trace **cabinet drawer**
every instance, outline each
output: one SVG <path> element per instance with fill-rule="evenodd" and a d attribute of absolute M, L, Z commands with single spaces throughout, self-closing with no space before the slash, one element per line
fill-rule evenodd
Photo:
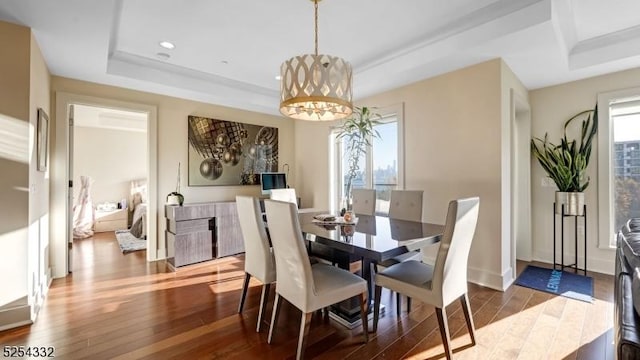
<path fill-rule="evenodd" d="M 174 266 L 178 267 L 181 266 L 213 259 L 213 253 L 212 249 L 213 245 L 211 231 L 205 231 L 203 232 L 196 232 L 187 234 L 175 235 L 169 232 L 166 232 L 167 238 L 170 244 L 173 244 L 174 250 Z"/>

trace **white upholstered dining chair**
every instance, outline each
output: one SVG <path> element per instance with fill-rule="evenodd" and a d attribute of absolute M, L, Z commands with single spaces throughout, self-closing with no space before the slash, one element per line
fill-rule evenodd
<path fill-rule="evenodd" d="M 283 201 L 293 203 L 297 205 L 297 197 L 296 192 L 294 188 L 286 188 L 284 189 L 272 189 L 270 195 L 270 199 L 272 200 Z"/>
<path fill-rule="evenodd" d="M 253 276 L 263 283 L 260 303 L 260 307 L 257 321 L 256 332 L 260 331 L 262 319 L 265 311 L 270 288 L 270 284 L 276 281 L 276 269 L 274 256 L 269 242 L 261 212 L 258 199 L 254 197 L 244 196 L 236 196 L 236 202 L 240 226 L 243 238 L 245 250 L 245 278 L 238 310 L 238 314 L 242 312 L 250 279 Z"/>
<path fill-rule="evenodd" d="M 394 219 L 410 221 L 416 221 L 418 222 L 422 220 L 423 190 L 391 190 L 390 197 L 389 212 L 388 214 L 389 218 Z"/>
<path fill-rule="evenodd" d="M 391 190 L 390 199 L 389 211 L 388 215 L 390 219 L 403 220 L 408 221 L 421 222 L 422 216 L 423 190 Z M 403 254 L 390 259 L 384 262 L 379 264 L 378 268 L 385 268 L 404 261 L 413 260 L 420 260 L 422 256 L 419 250 L 415 250 Z M 401 298 L 400 294 L 396 294 L 396 312 L 399 317 L 401 311 Z M 407 312 L 411 312 L 411 298 L 407 297 Z"/>
<path fill-rule="evenodd" d="M 352 189 L 352 210 L 355 214 L 370 215 L 372 216 L 375 215 L 376 197 L 376 189 Z"/>
<path fill-rule="evenodd" d="M 452 355 L 447 317 L 445 307 L 457 299 L 461 300 L 463 310 L 472 343 L 475 346 L 475 337 L 473 321 L 467 293 L 467 269 L 468 257 L 477 222 L 479 210 L 479 197 L 474 197 L 465 199 L 454 200 L 449 203 L 445 227 L 434 266 L 413 260 L 398 263 L 376 274 L 374 321 L 373 327 L 376 332 L 380 305 L 381 289 L 384 287 L 419 300 L 435 307 L 442 339 L 447 359 L 451 359 Z"/>
<path fill-rule="evenodd" d="M 368 342 L 368 329 L 366 309 L 367 285 L 365 280 L 349 272 L 330 265 L 319 263 L 311 265 L 307 253 L 298 218 L 298 212 L 295 204 L 279 201 L 265 200 L 265 207 L 269 230 L 275 255 L 277 280 L 276 285 L 276 293 L 268 339 L 268 343 L 272 342 L 281 302 L 283 298 L 302 311 L 296 359 L 302 358 L 312 313 L 318 310 L 355 296 L 359 296 L 364 340 Z"/>

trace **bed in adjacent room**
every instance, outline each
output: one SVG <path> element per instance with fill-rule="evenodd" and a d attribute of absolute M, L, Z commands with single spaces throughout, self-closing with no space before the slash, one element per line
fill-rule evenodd
<path fill-rule="evenodd" d="M 131 192 L 129 209 L 132 213 L 130 231 L 133 236 L 140 239 L 146 239 L 147 196 L 147 182 L 145 178 L 144 180 L 135 180 L 131 182 Z"/>

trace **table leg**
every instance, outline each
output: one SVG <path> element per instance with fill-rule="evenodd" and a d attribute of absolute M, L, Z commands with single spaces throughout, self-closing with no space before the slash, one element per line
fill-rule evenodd
<path fill-rule="evenodd" d="M 362 277 L 367 281 L 368 301 L 367 303 L 369 307 L 373 300 L 374 282 L 374 278 L 373 280 L 372 275 L 371 267 L 376 265 L 376 262 L 366 258 L 362 258 Z"/>

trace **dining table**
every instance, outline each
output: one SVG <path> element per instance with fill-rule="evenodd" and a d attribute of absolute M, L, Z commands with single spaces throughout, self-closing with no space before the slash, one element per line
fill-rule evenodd
<path fill-rule="evenodd" d="M 320 222 L 314 217 L 327 212 L 315 211 L 305 211 L 299 213 L 299 222 L 310 256 L 315 256 L 333 263 L 349 271 L 351 262 L 361 261 L 361 276 L 367 281 L 369 304 L 372 309 L 374 280 L 373 273 L 378 265 L 399 255 L 438 243 L 441 239 L 444 229 L 444 225 L 395 219 L 384 216 L 374 216 L 357 214 L 353 223 L 346 224 L 338 216 L 334 221 Z M 342 312 L 347 318 L 359 318 L 359 309 L 357 305 L 342 307 Z M 354 325 L 353 319 L 347 321 Z"/>

